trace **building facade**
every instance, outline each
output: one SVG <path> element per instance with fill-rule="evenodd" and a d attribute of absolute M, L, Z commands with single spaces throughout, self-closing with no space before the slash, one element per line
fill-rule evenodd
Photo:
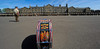
<path fill-rule="evenodd" d="M 69 13 L 84 13 L 91 12 L 90 8 L 89 7 L 85 8 L 76 8 L 72 6 L 73 7 L 69 7 L 68 10 Z"/>
<path fill-rule="evenodd" d="M 25 7 L 18 10 L 20 10 L 20 13 L 24 13 L 22 12 L 28 13 L 26 12 L 31 13 L 62 13 L 66 12 L 67 8 L 68 9 L 67 5 L 63 7 L 60 5 L 58 6 L 60 7 L 53 6 L 49 4 L 47 5 L 42 7 L 38 7 L 36 4 L 36 7 L 32 7 L 30 6 L 29 8 Z"/>
<path fill-rule="evenodd" d="M 19 9 L 20 11 L 20 13 L 73 13 L 82 12 L 80 13 L 87 12 L 91 12 L 91 9 L 89 7 L 85 8 L 77 8 L 73 7 L 73 6 L 68 8 L 68 7 L 67 3 L 66 6 L 60 6 L 62 5 L 56 6 L 52 5 L 48 4 L 48 5 L 45 6 L 45 5 L 42 7 L 38 7 L 37 5 L 34 7 L 29 6 L 29 8 L 25 7 Z M 7 8 L 6 11 L 6 13 L 13 13 L 13 9 Z"/>

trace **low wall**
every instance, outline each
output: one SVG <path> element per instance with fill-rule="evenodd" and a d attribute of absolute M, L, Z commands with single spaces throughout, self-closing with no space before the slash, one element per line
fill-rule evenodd
<path fill-rule="evenodd" d="M 18 15 L 23 16 L 60 16 L 73 15 L 100 15 L 100 13 L 21 13 Z M 14 16 L 14 13 L 0 13 L 0 16 Z"/>

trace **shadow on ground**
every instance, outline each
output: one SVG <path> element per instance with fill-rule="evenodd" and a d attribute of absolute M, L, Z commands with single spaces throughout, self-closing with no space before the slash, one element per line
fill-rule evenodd
<path fill-rule="evenodd" d="M 36 39 L 36 35 L 31 35 L 27 37 L 23 40 L 21 48 L 22 46 L 22 49 L 37 49 Z"/>
<path fill-rule="evenodd" d="M 9 22 L 16 22 L 16 20 L 9 20 Z"/>

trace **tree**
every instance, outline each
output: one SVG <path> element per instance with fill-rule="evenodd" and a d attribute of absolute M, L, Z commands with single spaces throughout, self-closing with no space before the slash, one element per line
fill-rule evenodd
<path fill-rule="evenodd" d="M 2 13 L 2 12 L 0 8 L 0 13 Z"/>
<path fill-rule="evenodd" d="M 2 9 L 2 13 L 6 13 L 7 11 L 6 12 L 7 8 L 3 8 L 5 9 Z"/>

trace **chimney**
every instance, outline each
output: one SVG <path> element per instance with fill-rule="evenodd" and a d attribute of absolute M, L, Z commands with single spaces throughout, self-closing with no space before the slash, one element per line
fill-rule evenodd
<path fill-rule="evenodd" d="M 35 6 L 38 7 L 38 5 Z"/>
<path fill-rule="evenodd" d="M 66 7 L 68 7 L 68 4 L 66 4 Z"/>
<path fill-rule="evenodd" d="M 61 7 L 61 4 L 58 6 Z"/>

